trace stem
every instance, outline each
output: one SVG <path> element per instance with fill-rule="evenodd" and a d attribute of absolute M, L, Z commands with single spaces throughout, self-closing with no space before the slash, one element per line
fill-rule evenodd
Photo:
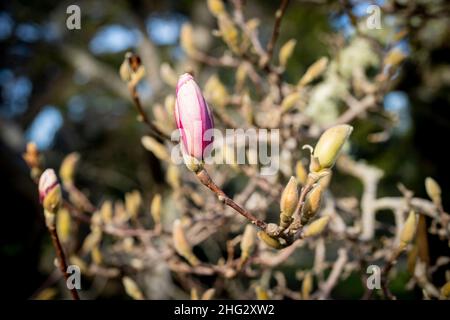
<path fill-rule="evenodd" d="M 140 99 L 136 89 L 136 86 L 130 85 L 129 88 L 131 96 L 140 116 L 142 120 L 149 128 L 152 134 L 157 137 L 164 140 L 165 139 L 171 141 L 170 137 L 157 128 L 150 120 L 144 110 L 140 101 Z"/>
<path fill-rule="evenodd" d="M 393 266 L 397 263 L 397 260 L 399 256 L 403 250 L 401 249 L 396 249 L 382 270 L 381 275 L 382 273 L 381 284 L 383 292 L 383 293 L 387 299 L 391 300 L 395 300 L 397 298 L 390 292 L 389 287 L 389 280 L 388 275 Z"/>
<path fill-rule="evenodd" d="M 271 60 L 276 42 L 278 38 L 282 19 L 289 3 L 289 0 L 281 0 L 281 2 L 280 6 L 276 12 L 275 17 L 275 22 L 271 38 L 268 44 L 267 45 L 267 59 L 268 63 Z"/>
<path fill-rule="evenodd" d="M 66 282 L 66 284 L 69 278 L 67 272 L 67 264 L 64 252 L 60 241 L 55 226 L 48 226 L 48 229 L 50 233 L 57 257 L 59 263 L 58 264 L 60 270 L 64 276 Z M 78 293 L 76 289 L 76 288 L 69 289 L 73 299 L 74 300 L 80 300 Z"/>
<path fill-rule="evenodd" d="M 265 230 L 267 226 L 267 223 L 257 218 L 251 213 L 237 204 L 230 198 L 214 183 L 209 175 L 205 169 L 203 169 L 196 173 L 196 175 L 200 182 L 212 191 L 217 195 L 218 199 L 228 206 L 232 208 L 247 219 L 253 224 L 260 228 L 260 229 Z"/>

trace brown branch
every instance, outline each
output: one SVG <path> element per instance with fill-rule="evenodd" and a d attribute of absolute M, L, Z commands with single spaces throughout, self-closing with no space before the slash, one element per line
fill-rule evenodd
<path fill-rule="evenodd" d="M 281 0 L 281 2 L 280 6 L 276 12 L 275 15 L 275 22 L 271 38 L 268 44 L 267 45 L 267 64 L 271 60 L 276 42 L 278 38 L 282 19 L 289 3 L 289 0 Z"/>
<path fill-rule="evenodd" d="M 54 246 L 58 262 L 58 266 L 66 281 L 66 286 L 69 279 L 69 277 L 67 273 L 67 264 L 64 252 L 60 241 L 55 226 L 48 226 L 48 229 L 50 233 L 52 240 L 53 246 Z M 76 288 L 69 289 L 73 299 L 74 300 L 80 300 L 78 293 L 76 289 Z"/>
<path fill-rule="evenodd" d="M 267 226 L 266 222 L 262 221 L 257 218 L 251 213 L 237 204 L 223 192 L 223 190 L 214 183 L 209 175 L 205 169 L 203 169 L 196 174 L 200 182 L 216 194 L 219 200 L 236 211 L 250 221 L 250 222 L 263 230 L 265 230 Z"/>

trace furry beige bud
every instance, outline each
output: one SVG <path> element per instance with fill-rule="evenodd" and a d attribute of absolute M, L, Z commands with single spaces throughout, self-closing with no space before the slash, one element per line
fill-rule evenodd
<path fill-rule="evenodd" d="M 308 227 L 303 234 L 304 239 L 305 238 L 315 236 L 321 234 L 328 224 L 330 217 L 328 216 L 324 216 L 312 222 Z"/>
<path fill-rule="evenodd" d="M 297 42 L 295 39 L 291 39 L 285 43 L 281 48 L 279 52 L 279 60 L 280 66 L 285 67 L 286 67 L 288 61 L 294 51 Z"/>
<path fill-rule="evenodd" d="M 298 187 L 297 183 L 296 178 L 292 176 L 289 181 L 284 190 L 281 196 L 280 207 L 281 212 L 280 213 L 280 227 L 283 229 L 287 228 L 291 224 L 292 220 L 292 216 L 294 212 L 298 202 L 299 197 L 298 192 Z"/>
<path fill-rule="evenodd" d="M 122 278 L 122 282 L 126 292 L 129 296 L 135 300 L 144 300 L 144 297 L 142 292 L 139 288 L 135 281 L 130 278 L 126 276 Z"/>
<path fill-rule="evenodd" d="M 416 213 L 412 210 L 411 210 L 408 217 L 405 222 L 402 230 L 400 236 L 400 240 L 399 249 L 401 250 L 405 249 L 408 244 L 413 240 L 415 233 L 416 229 L 417 221 Z"/>
<path fill-rule="evenodd" d="M 281 249 L 284 247 L 279 241 L 279 240 L 270 236 L 266 233 L 263 231 L 258 231 L 257 235 L 264 243 L 273 248 L 277 249 Z"/>
<path fill-rule="evenodd" d="M 441 189 L 439 185 L 433 178 L 429 177 L 427 177 L 425 181 L 426 192 L 435 205 L 440 206 L 441 206 L 442 201 L 441 196 Z"/>
<path fill-rule="evenodd" d="M 155 224 L 160 224 L 161 220 L 161 205 L 162 199 L 161 194 L 155 194 L 151 202 L 151 207 L 150 209 L 151 215 Z"/>
<path fill-rule="evenodd" d="M 325 71 L 328 64 L 328 58 L 324 57 L 322 57 L 317 61 L 312 64 L 307 70 L 303 76 L 300 80 L 298 84 L 298 86 L 302 87 L 305 86 L 310 83 L 315 79 L 318 77 Z"/>
<path fill-rule="evenodd" d="M 345 143 L 348 139 L 353 129 L 353 127 L 349 125 L 338 125 L 328 129 L 322 134 L 319 140 L 314 149 L 313 156 L 318 161 L 319 167 L 319 171 L 323 169 L 330 169 L 334 164 L 339 155 L 341 150 Z M 318 171 L 316 167 L 315 170 L 310 171 Z"/>
<path fill-rule="evenodd" d="M 59 172 L 62 181 L 64 185 L 68 185 L 73 184 L 75 171 L 80 158 L 80 156 L 78 153 L 74 152 L 75 153 L 71 153 L 65 157 L 61 165 Z"/>
<path fill-rule="evenodd" d="M 255 245 L 256 232 L 255 227 L 249 224 L 245 228 L 240 245 L 241 251 L 241 265 L 246 262 L 249 257 L 254 249 Z"/>
<path fill-rule="evenodd" d="M 172 238 L 175 250 L 179 255 L 183 257 L 193 266 L 197 266 L 200 262 L 197 257 L 193 254 L 191 246 L 187 240 L 180 220 L 176 219 L 173 225 L 173 229 Z"/>
<path fill-rule="evenodd" d="M 316 184 L 313 188 L 308 194 L 302 209 L 301 222 L 302 225 L 306 225 L 309 221 L 312 217 L 313 218 L 318 211 L 320 207 L 323 190 L 322 186 L 320 184 Z"/>

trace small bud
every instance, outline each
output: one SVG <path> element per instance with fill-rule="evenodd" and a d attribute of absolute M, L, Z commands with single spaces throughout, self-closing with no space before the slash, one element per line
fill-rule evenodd
<path fill-rule="evenodd" d="M 269 300 L 269 296 L 267 290 L 262 287 L 262 286 L 259 285 L 255 287 L 256 296 L 257 300 Z"/>
<path fill-rule="evenodd" d="M 108 200 L 104 202 L 103 203 L 100 209 L 100 215 L 102 219 L 103 223 L 108 224 L 112 222 L 113 210 L 111 201 Z"/>
<path fill-rule="evenodd" d="M 320 184 L 316 184 L 310 192 L 309 192 L 303 205 L 301 219 L 301 223 L 302 225 L 306 225 L 309 221 L 312 217 L 313 218 L 318 211 L 320 207 L 321 202 L 321 198 L 323 190 L 321 185 Z"/>
<path fill-rule="evenodd" d="M 216 17 L 217 17 L 222 14 L 225 13 L 225 8 L 223 3 L 222 0 L 208 0 L 207 3 L 209 11 Z"/>
<path fill-rule="evenodd" d="M 354 127 L 347 125 L 338 125 L 333 127 L 326 130 L 321 136 L 315 148 L 314 147 L 313 157 L 317 159 L 320 168 L 319 171 L 323 169 L 330 169 L 334 164 L 343 146 L 348 139 Z M 310 168 L 314 172 L 318 172 L 317 168 Z"/>
<path fill-rule="evenodd" d="M 50 213 L 55 214 L 60 205 L 62 201 L 62 197 L 60 185 L 53 169 L 46 169 L 42 174 L 39 181 L 39 192 L 40 200 L 43 205 L 44 209 Z"/>
<path fill-rule="evenodd" d="M 164 161 L 168 161 L 170 160 L 170 156 L 165 146 L 152 137 L 148 136 L 144 136 L 141 138 L 141 142 L 145 149 L 146 149 L 151 152 L 159 159 Z"/>
<path fill-rule="evenodd" d="M 61 242 L 63 243 L 67 243 L 69 239 L 71 231 L 71 219 L 69 211 L 65 208 L 61 208 L 58 212 L 56 219 L 56 224 L 57 232 Z"/>
<path fill-rule="evenodd" d="M 226 88 L 220 80 L 217 75 L 212 75 L 208 80 L 205 85 L 204 90 L 206 100 L 211 103 L 213 107 L 217 107 L 222 108 L 226 106 L 229 100 L 229 94 Z"/>
<path fill-rule="evenodd" d="M 187 240 L 180 220 L 176 219 L 173 225 L 173 231 L 172 235 L 173 239 L 173 243 L 176 251 L 179 255 L 183 257 L 193 266 L 197 266 L 200 262 L 197 257 L 193 254 L 191 246 Z"/>
<path fill-rule="evenodd" d="M 406 56 L 400 49 L 396 48 L 394 48 L 388 52 L 384 58 L 383 63 L 386 66 L 396 66 L 400 64 L 406 57 Z"/>
<path fill-rule="evenodd" d="M 24 154 L 22 155 L 24 160 L 30 168 L 35 168 L 40 166 L 41 160 L 40 162 L 41 159 L 37 146 L 34 142 L 28 142 L 26 146 L 26 150 Z"/>
<path fill-rule="evenodd" d="M 248 65 L 245 63 L 241 63 L 237 69 L 236 72 L 235 76 L 236 78 L 236 87 L 240 89 L 242 88 L 247 77 L 248 71 Z"/>
<path fill-rule="evenodd" d="M 296 176 L 298 183 L 302 184 L 300 185 L 305 185 L 305 184 L 307 180 L 308 173 L 305 168 L 301 161 L 297 161 L 296 166 Z"/>
<path fill-rule="evenodd" d="M 135 281 L 130 278 L 126 276 L 122 278 L 122 282 L 126 292 L 129 296 L 135 300 L 144 300 L 144 298 L 143 294 L 139 288 Z"/>
<path fill-rule="evenodd" d="M 173 87 L 176 87 L 177 82 L 178 78 L 176 73 L 174 69 L 167 63 L 162 63 L 160 67 L 160 71 L 161 79 L 167 84 Z"/>
<path fill-rule="evenodd" d="M 62 162 L 59 172 L 62 181 L 64 185 L 68 185 L 73 184 L 74 179 L 74 175 L 80 156 L 78 153 L 74 152 L 66 156 Z"/>
<path fill-rule="evenodd" d="M 304 239 L 305 238 L 315 236 L 321 234 L 326 227 L 330 219 L 330 217 L 328 216 L 324 216 L 312 222 L 308 227 L 303 234 Z"/>
<path fill-rule="evenodd" d="M 244 232 L 242 238 L 240 245 L 241 251 L 241 260 L 240 264 L 243 265 L 247 260 L 251 254 L 254 249 L 256 237 L 256 232 L 255 227 L 251 226 L 253 225 L 247 224 Z"/>
<path fill-rule="evenodd" d="M 185 23 L 182 27 L 180 33 L 180 40 L 181 46 L 188 56 L 194 56 L 197 54 L 197 50 L 194 43 L 193 34 L 193 29 L 191 25 L 187 23 Z"/>
<path fill-rule="evenodd" d="M 440 291 L 441 297 L 445 299 L 446 299 L 450 298 L 450 281 L 446 282 L 442 287 Z"/>
<path fill-rule="evenodd" d="M 233 22 L 231 20 L 227 15 L 220 15 L 218 18 L 218 26 L 223 40 L 233 52 L 238 53 L 240 52 L 239 45 L 239 33 Z"/>
<path fill-rule="evenodd" d="M 307 272 L 303 280 L 302 285 L 302 299 L 305 300 L 309 300 L 313 285 L 313 277 L 311 273 L 312 272 Z"/>
<path fill-rule="evenodd" d="M 161 220 L 161 201 L 162 199 L 161 194 L 155 194 L 155 195 L 152 200 L 151 204 L 151 208 L 150 210 L 153 220 L 155 224 L 160 224 Z"/>
<path fill-rule="evenodd" d="M 177 190 L 179 189 L 181 184 L 180 181 L 180 174 L 177 166 L 170 164 L 167 169 L 166 178 L 166 180 L 171 187 L 175 190 Z"/>
<path fill-rule="evenodd" d="M 132 86 L 136 86 L 141 79 L 145 76 L 145 67 L 141 64 L 141 60 L 139 56 L 131 52 L 126 52 L 124 60 L 121 65 L 119 71 L 120 76 L 123 81 L 128 83 Z"/>
<path fill-rule="evenodd" d="M 441 189 L 439 185 L 433 178 L 429 177 L 427 177 L 425 181 L 426 192 L 435 205 L 440 206 L 441 206 L 442 201 L 441 196 Z"/>
<path fill-rule="evenodd" d="M 280 226 L 282 229 L 286 229 L 292 221 L 292 216 L 296 208 L 298 201 L 298 186 L 295 177 L 291 177 L 283 192 L 281 196 L 280 205 L 280 211 L 281 209 L 280 218 Z"/>
<path fill-rule="evenodd" d="M 310 83 L 315 79 L 321 75 L 326 69 L 328 62 L 328 58 L 324 57 L 322 57 L 317 61 L 312 64 L 307 70 L 303 76 L 300 80 L 298 84 L 298 86 L 303 87 Z"/>
<path fill-rule="evenodd" d="M 140 193 L 136 190 L 133 191 L 125 194 L 125 207 L 128 214 L 131 218 L 137 218 L 138 215 L 142 204 L 142 198 Z"/>
<path fill-rule="evenodd" d="M 201 298 L 201 300 L 212 300 L 214 296 L 216 290 L 213 288 L 209 288 L 211 289 L 206 290 L 203 294 Z"/>
<path fill-rule="evenodd" d="M 401 250 L 405 249 L 408 244 L 413 240 L 415 234 L 417 221 L 416 214 L 413 210 L 411 210 L 408 217 L 405 222 L 403 229 L 400 235 L 400 240 L 399 249 Z"/>
<path fill-rule="evenodd" d="M 280 66 L 285 67 L 286 67 L 288 61 L 294 51 L 297 42 L 295 39 L 291 39 L 285 43 L 281 48 L 279 52 L 279 62 Z"/>
<path fill-rule="evenodd" d="M 191 296 L 191 300 L 199 300 L 199 297 L 198 292 L 196 288 L 191 288 L 190 295 Z"/>
<path fill-rule="evenodd" d="M 263 231 L 258 231 L 257 235 L 258 235 L 259 238 L 269 246 L 276 249 L 281 249 L 284 247 L 279 241 L 279 240 L 270 236 L 266 233 Z"/>
<path fill-rule="evenodd" d="M 91 258 L 94 264 L 99 265 L 101 265 L 103 260 L 103 258 L 102 254 L 98 245 L 94 247 L 91 252 Z"/>
<path fill-rule="evenodd" d="M 284 113 L 288 112 L 290 109 L 294 107 L 299 100 L 301 96 L 299 92 L 293 92 L 285 97 L 282 102 L 281 107 L 281 112 Z"/>

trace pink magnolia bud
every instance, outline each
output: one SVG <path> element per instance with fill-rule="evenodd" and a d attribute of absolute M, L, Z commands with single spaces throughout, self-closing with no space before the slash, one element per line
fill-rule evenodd
<path fill-rule="evenodd" d="M 206 136 L 205 133 L 214 127 L 213 117 L 208 105 L 205 100 L 198 85 L 190 74 L 186 73 L 179 77 L 176 89 L 176 98 L 175 113 L 176 123 L 180 133 L 183 145 L 183 152 L 188 155 L 195 158 L 200 161 L 203 160 L 203 154 L 207 146 L 211 144 L 213 140 L 212 136 Z"/>
<path fill-rule="evenodd" d="M 59 183 L 56 175 L 53 169 L 46 169 L 41 175 L 39 181 L 39 186 L 38 184 L 40 202 L 42 203 L 47 195 L 55 188 L 59 185 Z"/>

